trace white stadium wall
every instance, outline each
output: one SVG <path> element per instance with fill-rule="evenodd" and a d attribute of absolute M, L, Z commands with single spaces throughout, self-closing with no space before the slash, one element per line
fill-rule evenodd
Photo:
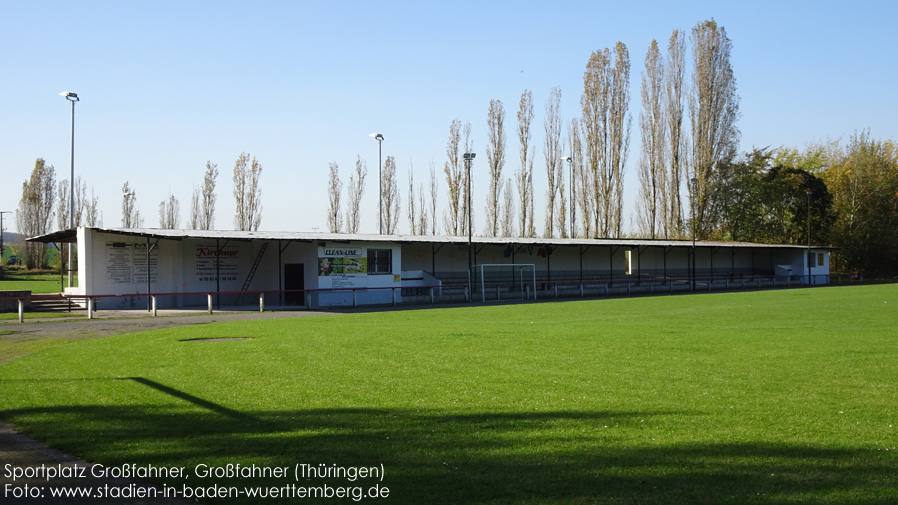
<path fill-rule="evenodd" d="M 134 230 L 79 228 L 77 234 L 79 257 L 79 287 L 66 289 L 68 295 L 98 297 L 100 308 L 143 308 L 147 306 L 147 248 L 149 244 L 150 293 L 157 294 L 157 307 L 205 306 L 209 293 L 218 292 L 213 302 L 222 305 L 259 303 L 256 293 L 239 294 L 258 260 L 247 291 L 265 291 L 267 306 L 296 305 L 316 307 L 400 303 L 406 293 L 412 301 L 431 297 L 429 286 L 441 286 L 463 297 L 468 280 L 469 248 L 463 237 L 393 237 L 316 234 Z M 494 239 L 478 237 L 473 240 L 474 264 L 531 264 L 541 290 L 567 286 L 568 292 L 579 283 L 605 284 L 642 285 L 701 282 L 746 285 L 745 279 L 788 280 L 787 285 L 808 283 L 808 260 L 812 284 L 829 284 L 829 249 L 803 247 L 699 242 L 694 249 L 689 241 Z M 494 268 L 485 271 L 484 282 L 506 282 L 513 269 Z"/>

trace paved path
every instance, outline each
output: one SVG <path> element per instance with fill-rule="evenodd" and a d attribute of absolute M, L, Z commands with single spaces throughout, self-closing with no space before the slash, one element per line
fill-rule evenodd
<path fill-rule="evenodd" d="M 154 329 L 229 321 L 255 320 L 300 317 L 328 314 L 324 312 L 302 311 L 277 311 L 264 313 L 245 311 L 216 313 L 211 315 L 202 311 L 179 311 L 160 311 L 157 317 L 149 316 L 146 311 L 103 311 L 93 320 L 67 318 L 29 319 L 23 324 L 16 321 L 0 321 L 0 333 L 6 341 L 26 341 L 63 335 L 65 340 L 77 340 L 123 334 Z M 17 468 L 46 466 L 51 467 L 62 467 L 84 466 L 88 464 L 73 457 L 47 447 L 34 440 L 15 432 L 13 427 L 0 421 L 0 503 L 6 504 L 87 505 L 123 504 L 146 505 L 181 505 L 189 502 L 180 499 L 94 498 L 52 498 L 48 496 L 32 499 L 4 496 L 5 484 L 15 484 L 21 490 L 26 484 L 30 487 L 49 486 L 45 479 L 35 478 L 13 481 L 4 470 L 7 464 Z M 131 484 L 146 485 L 123 479 L 105 479 L 97 478 L 77 479 L 56 478 L 49 483 L 56 487 L 75 486 L 100 488 L 106 486 L 123 488 Z"/>

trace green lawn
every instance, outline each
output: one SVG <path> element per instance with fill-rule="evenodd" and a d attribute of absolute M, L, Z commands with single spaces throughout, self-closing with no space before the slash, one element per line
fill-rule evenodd
<path fill-rule="evenodd" d="M 11 290 L 30 290 L 33 294 L 52 293 L 59 293 L 63 290 L 60 286 L 60 277 L 59 273 L 38 272 L 30 272 L 16 269 L 14 270 L 4 268 L 3 273 L 2 280 L 0 280 L 0 291 Z M 64 278 L 63 283 L 68 282 Z"/>
<path fill-rule="evenodd" d="M 299 485 L 380 485 L 390 487 L 389 503 L 518 503 L 533 504 L 610 503 L 654 504 L 833 503 L 878 505 L 898 502 L 898 330 L 898 285 L 877 285 L 373 313 L 195 326 L 77 342 L 16 359 L 0 368 L 0 415 L 28 434 L 65 451 L 108 466 L 127 464 L 170 466 L 225 465 L 292 466 L 299 463 L 356 466 L 384 465 L 384 481 L 301 480 Z M 287 485 L 285 479 L 198 479 L 165 481 L 172 485 Z M 250 339 L 231 341 L 186 341 L 222 337 Z M 261 503 L 230 498 L 216 503 Z"/>

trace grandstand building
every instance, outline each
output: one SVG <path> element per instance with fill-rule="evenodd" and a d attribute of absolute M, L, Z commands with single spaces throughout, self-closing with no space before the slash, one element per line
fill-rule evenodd
<path fill-rule="evenodd" d="M 261 292 L 267 306 L 301 306 L 312 308 L 356 305 L 500 300 L 675 292 L 830 284 L 830 248 L 784 245 L 679 240 L 506 238 L 459 237 L 140 229 L 82 227 L 28 239 L 48 243 L 78 242 L 78 286 L 66 289 L 65 295 L 101 300 L 103 309 L 143 307 L 154 294 L 159 307 L 204 306 L 212 293 L 217 306 L 254 305 Z"/>

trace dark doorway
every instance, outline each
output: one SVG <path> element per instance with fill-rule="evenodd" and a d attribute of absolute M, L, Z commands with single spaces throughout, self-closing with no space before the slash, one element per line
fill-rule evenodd
<path fill-rule="evenodd" d="M 284 290 L 300 290 L 305 289 L 304 284 L 304 264 L 284 264 Z M 293 291 L 291 292 L 286 292 L 284 300 L 286 305 L 304 305 L 304 296 L 303 292 Z"/>

